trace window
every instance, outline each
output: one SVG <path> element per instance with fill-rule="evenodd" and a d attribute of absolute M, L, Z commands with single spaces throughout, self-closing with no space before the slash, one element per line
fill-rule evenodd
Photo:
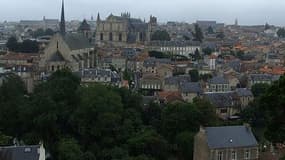
<path fill-rule="evenodd" d="M 113 34 L 111 33 L 109 33 L 109 41 L 113 41 Z"/>
<path fill-rule="evenodd" d="M 24 152 L 31 152 L 31 148 L 26 148 L 25 147 Z"/>
<path fill-rule="evenodd" d="M 237 158 L 237 156 L 236 151 L 232 151 L 231 154 L 231 160 L 236 160 Z"/>
<path fill-rule="evenodd" d="M 223 152 L 218 152 L 218 160 L 223 160 Z"/>
<path fill-rule="evenodd" d="M 102 32 L 100 35 L 100 40 L 103 41 L 104 40 L 104 36 Z"/>
<path fill-rule="evenodd" d="M 250 151 L 249 150 L 245 150 L 245 158 L 246 160 L 250 159 Z"/>
<path fill-rule="evenodd" d="M 220 113 L 227 113 L 227 109 L 225 108 L 226 109 L 222 109 L 221 108 Z"/>
<path fill-rule="evenodd" d="M 119 37 L 119 41 L 122 41 L 122 34 L 120 32 Z"/>
<path fill-rule="evenodd" d="M 54 71 L 54 66 L 50 67 L 53 69 L 50 70 Z"/>

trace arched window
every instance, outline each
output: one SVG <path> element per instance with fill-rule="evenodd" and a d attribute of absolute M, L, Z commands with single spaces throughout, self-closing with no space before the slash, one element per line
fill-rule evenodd
<path fill-rule="evenodd" d="M 120 33 L 119 36 L 119 41 L 122 41 L 122 33 Z"/>
<path fill-rule="evenodd" d="M 104 36 L 102 32 L 100 35 L 100 40 L 103 41 L 104 40 Z"/>
<path fill-rule="evenodd" d="M 112 32 L 110 33 L 109 34 L 109 41 L 113 41 L 113 36 Z"/>

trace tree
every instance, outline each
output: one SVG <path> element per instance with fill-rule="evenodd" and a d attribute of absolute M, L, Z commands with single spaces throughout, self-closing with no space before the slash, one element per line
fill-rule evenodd
<path fill-rule="evenodd" d="M 182 132 L 177 135 L 176 138 L 175 142 L 177 146 L 177 150 L 179 158 L 179 159 L 183 159 L 188 160 L 193 159 L 194 141 L 194 139 L 195 133 L 185 131 L 187 132 Z"/>
<path fill-rule="evenodd" d="M 12 137 L 8 136 L 5 135 L 0 132 L 0 146 L 4 146 L 13 145 L 11 144 L 12 140 Z"/>
<path fill-rule="evenodd" d="M 177 134 L 178 134 L 184 131 L 195 132 L 199 131 L 200 121 L 200 113 L 196 106 L 192 104 L 176 103 L 178 104 L 170 104 L 166 106 L 162 113 L 162 134 L 166 137 L 169 142 L 173 142 Z"/>
<path fill-rule="evenodd" d="M 28 40 L 24 40 L 23 43 L 20 43 L 20 48 L 19 52 L 30 53 L 37 53 L 39 50 L 39 45 L 37 41 Z"/>
<path fill-rule="evenodd" d="M 219 32 L 216 36 L 216 38 L 223 39 L 225 38 L 225 36 L 224 32 Z"/>
<path fill-rule="evenodd" d="M 285 140 L 285 88 L 285 76 L 282 76 L 282 77 L 267 89 L 266 93 L 262 95 L 259 102 L 260 108 L 265 114 L 267 119 L 265 137 L 272 142 L 277 143 L 283 143 Z"/>
<path fill-rule="evenodd" d="M 191 82 L 198 82 L 199 80 L 199 73 L 197 69 L 192 69 L 194 70 L 190 70 L 189 73 L 191 78 Z"/>
<path fill-rule="evenodd" d="M 200 54 L 200 51 L 196 48 L 195 52 L 194 53 L 194 57 L 196 61 L 200 59 L 201 58 Z"/>
<path fill-rule="evenodd" d="M 271 29 L 270 28 L 270 26 L 267 22 L 265 25 L 265 30 Z"/>
<path fill-rule="evenodd" d="M 25 106 L 26 102 L 26 98 L 25 96 L 27 92 L 26 93 L 26 88 L 24 83 L 19 76 L 12 74 L 7 76 L 4 80 L 2 85 L 0 88 L 0 132 L 2 131 L 4 134 L 12 136 L 17 137 L 22 133 L 22 122 L 19 117 L 21 116 L 20 112 Z"/>
<path fill-rule="evenodd" d="M 200 117 L 201 121 L 200 120 L 201 125 L 206 126 L 213 126 L 217 125 L 218 121 L 218 118 L 216 114 L 216 110 L 215 108 L 208 100 L 199 98 L 194 98 L 193 102 L 195 106 L 196 106 L 200 113 Z"/>
<path fill-rule="evenodd" d="M 203 53 L 207 55 L 211 55 L 213 51 L 210 47 L 207 47 L 202 49 Z"/>
<path fill-rule="evenodd" d="M 154 130 L 149 128 L 144 128 L 146 129 L 143 129 L 134 136 L 128 140 L 129 151 L 131 156 L 135 156 L 146 155 L 152 157 L 153 157 L 158 160 L 162 160 L 167 159 L 168 155 L 168 145 L 166 140 Z"/>
<path fill-rule="evenodd" d="M 55 34 L 55 32 L 51 29 L 49 28 L 45 30 L 45 35 L 47 35 L 51 36 Z"/>
<path fill-rule="evenodd" d="M 266 90 L 271 86 L 269 84 L 263 83 L 257 83 L 259 84 L 254 84 L 251 88 L 251 90 L 254 96 L 257 97 L 261 96 L 262 94 L 266 93 Z"/>
<path fill-rule="evenodd" d="M 17 51 L 19 48 L 18 43 L 16 38 L 12 36 L 12 37 L 9 38 L 6 44 L 7 47 L 9 51 Z"/>
<path fill-rule="evenodd" d="M 152 34 L 151 39 L 153 41 L 170 41 L 171 39 L 169 33 L 165 30 L 158 30 L 156 31 Z"/>
<path fill-rule="evenodd" d="M 285 29 L 284 28 L 280 28 L 277 32 L 278 37 L 280 38 L 284 38 L 285 36 Z"/>
<path fill-rule="evenodd" d="M 194 32 L 192 32 L 193 37 L 194 35 L 194 40 L 201 42 L 202 42 L 204 37 L 203 34 L 202 30 L 201 29 L 198 24 L 195 24 L 194 27 Z"/>
<path fill-rule="evenodd" d="M 213 30 L 212 26 L 209 26 L 207 30 L 208 34 L 214 34 L 214 30 Z"/>
<path fill-rule="evenodd" d="M 78 143 L 75 139 L 69 138 L 63 138 L 65 139 L 61 139 L 58 144 L 58 160 L 81 160 L 82 156 L 83 156 L 83 152 L 82 152 Z"/>
<path fill-rule="evenodd" d="M 10 52 L 11 51 L 15 52 L 32 53 L 37 53 L 39 50 L 39 46 L 38 42 L 30 40 L 25 40 L 21 43 L 17 42 L 17 39 L 14 37 L 10 37 L 7 42 L 6 45 Z"/>

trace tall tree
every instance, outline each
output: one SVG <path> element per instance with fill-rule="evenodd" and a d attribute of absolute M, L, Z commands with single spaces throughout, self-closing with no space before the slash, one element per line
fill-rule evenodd
<path fill-rule="evenodd" d="M 195 39 L 194 40 L 201 42 L 203 41 L 204 37 L 202 30 L 197 23 L 196 25 L 195 23 L 194 28 L 194 32 L 192 32 L 192 36 L 193 35 Z"/>
<path fill-rule="evenodd" d="M 199 80 L 199 73 L 197 69 L 192 69 L 194 70 L 190 70 L 189 73 L 191 78 L 191 82 L 198 82 Z"/>

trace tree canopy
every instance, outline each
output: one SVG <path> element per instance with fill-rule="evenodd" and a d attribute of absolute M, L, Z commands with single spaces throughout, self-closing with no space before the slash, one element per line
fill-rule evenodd
<path fill-rule="evenodd" d="M 112 160 L 116 159 L 127 160 L 162 160 L 170 158 L 179 159 L 192 159 L 193 145 L 193 139 L 200 125 L 212 125 L 216 123 L 216 118 L 214 109 L 212 105 L 202 100 L 196 100 L 194 104 L 188 103 L 183 103 L 171 104 L 163 106 L 159 104 L 153 103 L 146 105 L 142 105 L 142 96 L 131 91 L 131 90 L 98 84 L 80 84 L 79 78 L 68 70 L 60 70 L 51 75 L 46 82 L 42 82 L 37 85 L 33 93 L 29 94 L 26 91 L 23 83 L 20 78 L 16 76 L 12 76 L 7 79 L 0 88 L 0 144 L 10 144 L 10 137 L 16 138 L 22 141 L 26 144 L 37 144 L 41 141 L 43 141 L 47 151 L 52 155 L 51 159 L 65 160 L 67 159 L 76 160 L 80 159 L 87 160 Z"/>
<path fill-rule="evenodd" d="M 10 37 L 7 42 L 6 45 L 10 52 L 11 51 L 15 52 L 32 53 L 37 53 L 39 50 L 39 45 L 37 41 L 27 40 L 22 41 L 24 42 L 18 42 L 16 38 L 14 37 Z"/>
<path fill-rule="evenodd" d="M 201 42 L 203 41 L 204 37 L 202 29 L 200 28 L 198 24 L 195 24 L 194 27 L 194 32 L 192 32 L 193 37 L 194 35 L 194 40 Z"/>
<path fill-rule="evenodd" d="M 154 41 L 170 41 L 171 39 L 171 38 L 169 34 L 166 30 L 158 30 L 154 32 L 151 36 L 151 40 Z"/>

